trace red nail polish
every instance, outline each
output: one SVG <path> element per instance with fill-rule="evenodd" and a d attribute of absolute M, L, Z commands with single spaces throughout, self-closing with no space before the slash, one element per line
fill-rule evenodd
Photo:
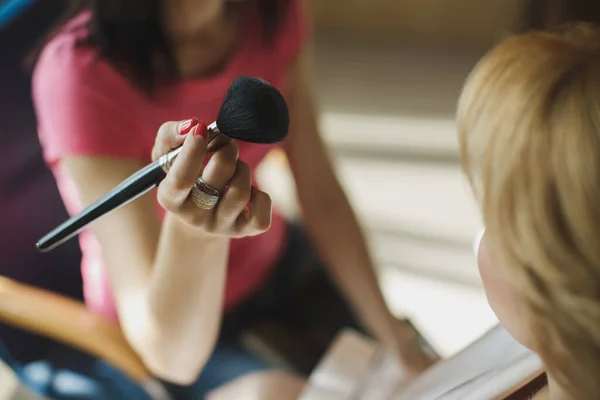
<path fill-rule="evenodd" d="M 194 127 L 193 132 L 192 130 L 194 136 L 199 137 L 200 137 L 205 140 L 207 139 L 208 135 L 207 129 L 207 125 L 203 124 L 204 123 L 199 123 Z"/>
<path fill-rule="evenodd" d="M 191 130 L 191 129 L 197 125 L 199 121 L 195 118 L 191 118 L 180 123 L 179 127 L 179 131 L 180 135 L 184 135 L 188 134 Z"/>

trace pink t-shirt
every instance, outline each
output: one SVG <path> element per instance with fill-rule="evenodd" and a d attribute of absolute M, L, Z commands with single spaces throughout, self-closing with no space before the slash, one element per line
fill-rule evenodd
<path fill-rule="evenodd" d="M 38 131 L 45 158 L 54 174 L 62 197 L 70 214 L 77 214 L 82 207 L 71 179 L 58 162 L 62 156 L 79 155 L 105 156 L 135 159 L 145 164 L 150 162 L 151 151 L 158 128 L 164 121 L 181 120 L 194 116 L 209 123 L 215 120 L 220 106 L 230 84 L 239 75 L 255 76 L 268 81 L 285 93 L 284 83 L 289 67 L 301 49 L 306 36 L 306 26 L 300 0 L 293 0 L 275 42 L 267 46 L 262 39 L 261 23 L 256 1 L 250 0 L 243 39 L 236 53 L 221 73 L 206 79 L 181 81 L 160 91 L 152 100 L 144 96 L 110 64 L 98 58 L 94 50 L 76 47 L 77 38 L 86 32 L 80 25 L 90 16 L 82 13 L 46 45 L 37 63 L 33 77 L 33 96 L 38 122 Z M 286 221 L 275 211 L 269 232 L 255 237 L 232 240 L 230 254 L 224 307 L 229 309 L 247 298 L 269 275 L 283 251 L 287 234 Z M 82 232 L 79 239 L 83 254 L 82 267 L 85 299 L 90 308 L 112 318 L 117 316 L 102 255 L 101 247 L 90 230 Z M 239 143 L 240 157 L 254 169 L 274 145 Z M 165 212 L 157 203 L 157 212 L 161 219 Z"/>

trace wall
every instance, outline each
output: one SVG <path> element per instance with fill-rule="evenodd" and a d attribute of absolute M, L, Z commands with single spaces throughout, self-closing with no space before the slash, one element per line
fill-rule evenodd
<path fill-rule="evenodd" d="M 342 0 L 312 0 L 311 6 L 318 31 L 339 36 L 357 35 L 378 38 L 384 37 L 437 44 L 468 46 L 486 46 L 495 41 L 500 35 L 516 26 L 525 2 L 520 0 Z"/>

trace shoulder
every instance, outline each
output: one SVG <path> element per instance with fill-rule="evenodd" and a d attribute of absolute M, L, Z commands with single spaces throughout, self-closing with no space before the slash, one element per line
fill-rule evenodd
<path fill-rule="evenodd" d="M 309 37 L 310 29 L 310 25 L 305 6 L 305 0 L 281 0 L 286 3 L 283 14 L 280 20 L 275 43 L 275 51 L 281 63 L 287 65 L 291 64 L 298 56 L 302 51 Z"/>
<path fill-rule="evenodd" d="M 296 23 L 300 25 L 304 25 L 307 24 L 307 0 L 286 0 L 286 7 L 284 15 L 284 21 L 291 23 Z"/>
<path fill-rule="evenodd" d="M 279 27 L 279 42 L 283 42 L 286 44 L 291 44 L 295 42 L 302 42 L 308 34 L 309 28 L 309 22 L 304 0 L 282 0 L 285 4 Z"/>
<path fill-rule="evenodd" d="M 48 97 L 55 100 L 59 97 L 63 101 L 73 96 L 79 96 L 82 92 L 99 91 L 104 91 L 109 87 L 111 91 L 128 88 L 128 82 L 107 62 L 101 59 L 95 49 L 79 44 L 86 32 L 84 15 L 75 18 L 64 27 L 44 46 L 34 67 L 32 79 L 32 86 L 34 101 L 39 102 Z"/>
<path fill-rule="evenodd" d="M 251 13 L 260 28 L 255 30 L 255 33 L 260 34 L 260 30 L 268 23 L 265 9 L 267 9 L 269 3 L 274 3 L 278 2 L 281 9 L 274 35 L 268 42 L 268 46 L 276 58 L 282 61 L 289 61 L 299 52 L 307 38 L 309 31 L 309 23 L 304 4 L 305 0 L 252 0 L 252 9 Z M 257 39 L 262 42 L 261 38 Z"/>
<path fill-rule="evenodd" d="M 44 47 L 35 66 L 32 79 L 32 95 L 38 126 L 38 134 L 42 143 L 46 159 L 52 162 L 66 155 L 84 155 L 138 158 L 142 151 L 137 141 L 143 133 L 138 121 L 131 114 L 138 111 L 141 103 L 139 95 L 131 83 L 109 63 L 100 58 L 96 50 L 79 44 L 82 35 L 81 28 L 77 26 L 73 27 L 68 25 L 55 35 Z"/>
<path fill-rule="evenodd" d="M 91 65 L 95 55 L 93 50 L 78 45 L 78 41 L 84 37 L 86 33 L 85 23 L 88 21 L 80 16 L 68 22 L 56 32 L 48 42 L 44 46 L 35 65 L 34 72 L 34 83 L 40 83 L 41 79 L 37 79 L 38 75 L 44 78 L 51 77 L 70 77 L 75 73 L 78 78 L 86 65 Z"/>

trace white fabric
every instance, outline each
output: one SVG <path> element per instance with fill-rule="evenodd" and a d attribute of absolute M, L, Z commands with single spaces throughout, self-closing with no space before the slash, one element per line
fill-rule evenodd
<path fill-rule="evenodd" d="M 402 381 L 403 373 L 392 357 L 380 353 L 376 344 L 365 339 L 355 332 L 347 331 L 341 334 L 323 360 L 310 377 L 308 387 L 299 399 L 304 400 L 470 400 L 493 399 L 503 395 L 541 373 L 542 364 L 538 357 L 513 339 L 502 327 L 497 326 L 471 345 L 453 357 L 439 363 L 414 380 L 398 390 L 398 386 Z"/>

